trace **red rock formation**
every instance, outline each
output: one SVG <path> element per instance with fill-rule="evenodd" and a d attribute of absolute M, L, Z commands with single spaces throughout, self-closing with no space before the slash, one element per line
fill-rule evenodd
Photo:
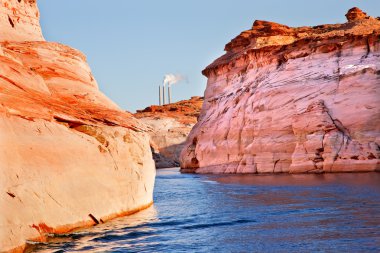
<path fill-rule="evenodd" d="M 36 0 L 2 0 L 0 3 L 0 41 L 44 41 L 39 23 L 39 12 L 37 7 Z"/>
<path fill-rule="evenodd" d="M 146 207 L 152 203 L 152 199 L 155 171 L 145 126 L 140 123 L 129 113 L 122 110 L 98 90 L 97 84 L 83 54 L 76 50 L 60 44 L 43 41 L 38 22 L 38 11 L 35 1 L 2 1 L 0 7 L 0 118 L 0 188 L 2 193 L 0 197 L 0 251 L 22 251 L 27 240 L 44 240 L 46 233 L 60 233 L 69 231 L 77 227 L 93 225 L 95 220 L 102 222 L 114 217 L 131 213 Z M 15 26 L 3 22 L 8 14 Z"/>
<path fill-rule="evenodd" d="M 189 100 L 185 100 L 170 104 L 161 106 L 151 106 L 137 112 L 134 116 L 151 128 L 149 132 L 151 139 L 151 145 L 154 159 L 156 163 L 156 168 L 179 167 L 179 157 L 184 145 L 184 143 L 190 131 L 197 121 L 203 102 L 203 98 L 199 97 L 193 97 Z"/>
<path fill-rule="evenodd" d="M 225 46 L 226 53 L 206 68 L 202 73 L 208 77 L 204 103 L 199 120 L 191 132 L 181 155 L 182 172 L 211 173 L 280 173 L 363 171 L 379 170 L 380 147 L 380 91 L 379 87 L 380 73 L 380 21 L 365 14 L 357 8 L 352 8 L 347 15 L 349 23 L 292 28 L 271 22 L 256 21 L 251 29 L 242 33 Z"/>
<path fill-rule="evenodd" d="M 359 9 L 360 8 L 354 7 L 348 11 L 346 15 L 345 15 L 348 21 L 352 21 L 364 19 L 368 17 L 369 18 L 366 13 Z"/>

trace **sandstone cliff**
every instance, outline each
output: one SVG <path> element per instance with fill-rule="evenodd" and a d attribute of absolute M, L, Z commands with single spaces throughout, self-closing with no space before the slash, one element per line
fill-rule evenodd
<path fill-rule="evenodd" d="M 36 0 L 2 0 L 0 3 L 0 35 L 1 41 L 9 40 L 10 41 L 42 41 L 44 40 L 39 22 L 39 11 L 36 7 Z"/>
<path fill-rule="evenodd" d="M 203 98 L 199 97 L 192 97 L 192 99 L 180 101 L 176 103 L 160 106 L 151 106 L 139 111 L 134 116 L 151 128 L 150 129 L 149 134 L 151 138 L 151 145 L 153 157 L 156 164 L 156 168 L 160 168 L 179 167 L 179 157 L 187 137 L 190 131 L 197 121 L 203 102 Z"/>
<path fill-rule="evenodd" d="M 44 42 L 38 22 L 38 11 L 35 0 L 4 0 L 0 6 L 0 185 L 2 193 L 0 197 L 0 251 L 23 251 L 26 241 L 40 241 L 45 239 L 46 234 L 66 232 L 78 227 L 91 225 L 108 220 L 114 217 L 131 213 L 149 206 L 152 202 L 155 171 L 146 128 L 129 113 L 123 111 L 99 91 L 97 85 L 83 54 L 76 50 L 60 44 Z"/>
<path fill-rule="evenodd" d="M 343 24 L 326 25 L 293 28 L 272 22 L 262 21 L 255 21 L 252 28 L 242 33 L 225 46 L 226 53 L 206 68 L 203 73 L 208 79 L 204 103 L 199 120 L 191 132 L 181 155 L 182 172 L 211 173 L 303 173 L 376 171 L 380 169 L 380 20 L 368 16 L 357 8 L 352 8 L 346 15 L 348 22 Z"/>

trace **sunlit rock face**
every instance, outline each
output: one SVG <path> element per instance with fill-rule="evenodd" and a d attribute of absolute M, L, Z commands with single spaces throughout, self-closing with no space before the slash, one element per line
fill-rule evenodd
<path fill-rule="evenodd" d="M 0 3 L 0 41 L 27 41 L 25 40 L 34 41 L 42 41 L 43 39 L 41 28 L 39 24 L 39 9 L 38 11 L 36 0 L 2 0 Z"/>
<path fill-rule="evenodd" d="M 178 167 L 180 154 L 184 146 L 187 137 L 193 127 L 197 121 L 203 102 L 203 97 L 193 97 L 190 99 L 181 101 L 161 106 L 150 106 L 142 110 L 138 110 L 135 115 L 138 119 L 149 127 L 149 133 L 151 140 L 151 147 L 154 160 L 155 160 L 156 168 L 163 168 Z"/>
<path fill-rule="evenodd" d="M 380 20 L 368 16 L 357 8 L 353 8 L 347 13 L 348 23 L 294 28 L 266 21 L 256 21 L 251 29 L 242 33 L 226 45 L 226 53 L 205 69 L 203 73 L 208 79 L 204 103 L 199 120 L 191 132 L 181 155 L 182 172 L 209 173 L 305 173 L 374 171 L 379 170 L 380 144 Z"/>
<path fill-rule="evenodd" d="M 0 251 L 23 251 L 27 240 L 34 241 L 44 241 L 47 234 L 66 232 L 78 227 L 101 223 L 118 216 L 129 214 L 149 206 L 152 202 L 155 171 L 146 127 L 137 120 L 129 113 L 123 111 L 100 91 L 83 54 L 76 50 L 60 44 L 43 41 L 38 22 L 38 10 L 34 1 L 1 1 L 0 42 L 0 191 Z M 3 24 L 3 18 L 7 16 L 12 9 L 20 17 L 19 25 L 15 19 L 15 27 L 10 26 L 8 21 Z"/>

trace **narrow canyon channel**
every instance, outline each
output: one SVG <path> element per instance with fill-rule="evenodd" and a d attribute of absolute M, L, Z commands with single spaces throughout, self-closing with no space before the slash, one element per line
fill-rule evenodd
<path fill-rule="evenodd" d="M 63 235 L 52 235 L 48 243 L 33 245 L 31 252 L 222 252 L 343 252 L 374 252 L 380 250 L 380 173 L 296 175 L 210 175 L 180 174 L 178 168 L 158 170 L 155 189 L 155 204 L 148 209 L 128 217 L 120 218 L 104 224 Z"/>

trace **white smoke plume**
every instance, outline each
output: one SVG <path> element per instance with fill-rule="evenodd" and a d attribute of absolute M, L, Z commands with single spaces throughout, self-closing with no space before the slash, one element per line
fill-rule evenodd
<path fill-rule="evenodd" d="M 164 82 L 163 80 L 164 85 L 167 84 L 170 86 L 176 83 L 186 79 L 185 77 L 179 74 L 166 74 L 164 77 Z"/>

